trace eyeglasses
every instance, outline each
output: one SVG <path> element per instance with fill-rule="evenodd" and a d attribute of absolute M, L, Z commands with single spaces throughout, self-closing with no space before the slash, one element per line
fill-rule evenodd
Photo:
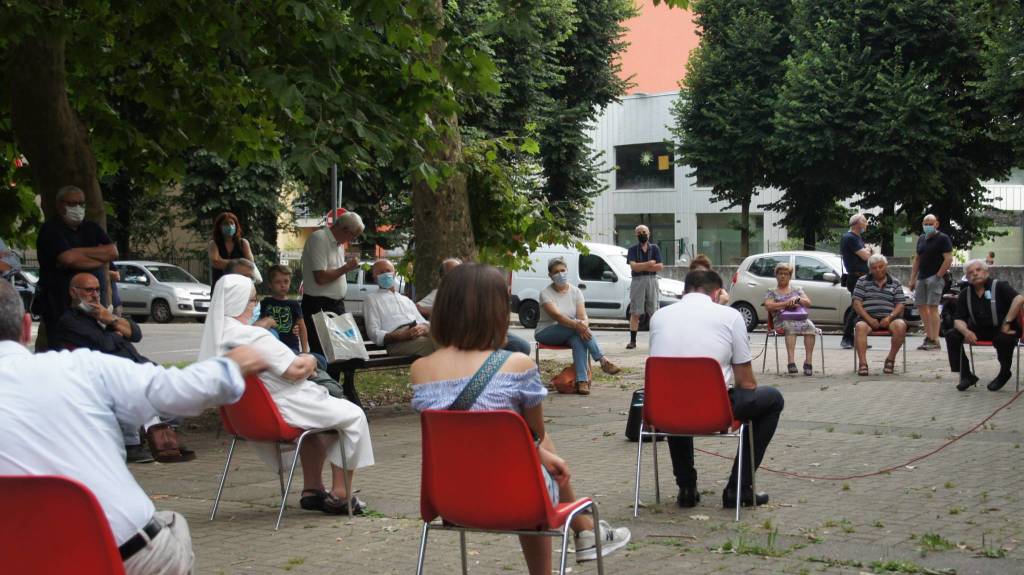
<path fill-rule="evenodd" d="M 71 286 L 75 288 L 74 289 L 88 293 L 99 293 L 101 288 L 97 287 L 89 287 Z"/>

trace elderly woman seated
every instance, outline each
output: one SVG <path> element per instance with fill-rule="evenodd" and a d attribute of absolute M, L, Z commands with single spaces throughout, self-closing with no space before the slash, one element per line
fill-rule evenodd
<path fill-rule="evenodd" d="M 811 301 L 802 288 L 790 286 L 794 268 L 787 263 L 783 262 L 776 265 L 775 272 L 777 287 L 768 291 L 763 305 L 772 316 L 774 327 L 784 331 L 788 362 L 787 373 L 794 374 L 798 373 L 795 358 L 796 336 L 801 334 L 804 340 L 805 358 L 803 365 L 803 374 L 810 377 L 813 373 L 812 361 L 816 332 L 816 328 L 808 318 L 808 310 L 811 305 Z"/>
<path fill-rule="evenodd" d="M 205 324 L 199 355 L 200 360 L 221 355 L 237 345 L 251 345 L 270 366 L 259 376 L 287 425 L 303 429 L 334 429 L 337 434 L 318 434 L 305 441 L 299 454 L 303 470 L 304 488 L 300 504 L 303 509 L 322 511 L 329 514 L 347 514 L 349 510 L 347 485 L 352 486 L 353 470 L 372 465 L 374 460 L 366 416 L 360 408 L 346 400 L 331 397 L 327 389 L 308 380 L 318 365 L 313 356 L 306 354 L 297 355 L 286 345 L 272 336 L 268 330 L 251 325 L 258 300 L 252 281 L 243 275 L 223 275 L 215 285 L 210 307 Z M 260 457 L 277 471 L 283 463 L 274 445 L 253 443 Z M 323 463 L 330 459 L 332 472 L 332 486 L 329 492 L 325 490 L 322 478 Z M 352 497 L 352 514 L 362 514 L 364 503 Z M 341 440 L 348 469 L 344 469 L 337 442 Z"/>
<path fill-rule="evenodd" d="M 905 341 L 907 326 L 902 318 L 903 314 L 905 297 L 901 283 L 887 273 L 887 259 L 882 254 L 874 254 L 868 260 L 869 273 L 858 280 L 853 293 L 852 306 L 858 318 L 855 328 L 855 348 L 858 360 L 858 375 L 865 376 L 869 374 L 866 356 L 868 334 L 874 331 L 889 331 L 891 335 L 891 347 L 883 367 L 883 372 L 891 375 L 894 371 L 895 357 Z"/>

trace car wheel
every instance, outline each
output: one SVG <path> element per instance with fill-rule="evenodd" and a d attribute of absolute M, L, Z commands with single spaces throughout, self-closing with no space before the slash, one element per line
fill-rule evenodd
<path fill-rule="evenodd" d="M 743 302 L 739 302 L 732 305 L 733 308 L 740 312 L 743 318 L 746 328 L 748 332 L 753 332 L 758 324 L 758 320 L 756 310 L 749 303 Z"/>
<path fill-rule="evenodd" d="M 206 316 L 199 316 L 201 317 L 196 317 L 195 320 L 197 323 L 201 323 L 201 324 L 205 323 L 206 319 Z"/>
<path fill-rule="evenodd" d="M 163 300 L 154 300 L 151 307 L 151 316 L 154 321 L 158 323 L 167 323 L 172 320 L 171 309 L 167 302 Z"/>
<path fill-rule="evenodd" d="M 530 300 L 526 300 L 521 303 L 518 310 L 518 318 L 521 325 L 525 328 L 531 329 L 537 326 L 539 318 L 539 305 L 537 302 Z"/>

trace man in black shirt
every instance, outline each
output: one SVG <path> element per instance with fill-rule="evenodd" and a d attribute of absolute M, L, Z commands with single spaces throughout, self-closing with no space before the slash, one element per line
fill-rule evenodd
<path fill-rule="evenodd" d="M 46 221 L 40 229 L 37 241 L 37 248 L 40 270 L 39 292 L 34 300 L 33 311 L 41 316 L 45 329 L 45 339 L 57 343 L 61 339 L 57 324 L 69 304 L 69 288 L 72 276 L 79 272 L 87 272 L 96 277 L 100 287 L 99 301 L 106 302 L 105 279 L 109 263 L 118 258 L 117 249 L 105 232 L 98 224 L 85 220 L 85 196 L 82 190 L 73 186 L 66 186 L 57 192 L 57 218 Z M 44 351 L 47 347 L 37 339 L 36 351 Z"/>
<path fill-rule="evenodd" d="M 919 237 L 908 287 L 914 291 L 916 306 L 920 313 L 925 333 L 925 341 L 917 350 L 936 350 L 941 349 L 938 339 L 940 323 L 938 308 L 944 286 L 944 276 L 952 263 L 952 251 L 953 247 L 950 237 L 938 230 L 939 222 L 935 215 L 929 214 L 924 217 L 922 224 L 922 233 Z"/>
<path fill-rule="evenodd" d="M 1018 319 L 1024 300 L 1007 282 L 990 278 L 988 266 L 984 261 L 976 259 L 967 263 L 965 269 L 969 285 L 961 291 L 957 305 L 953 330 L 948 331 L 946 335 L 947 348 L 951 370 L 960 374 L 957 390 L 964 391 L 978 382 L 978 378 L 972 371 L 965 352 L 962 347 L 964 343 L 973 344 L 980 340 L 992 342 L 996 350 L 1000 368 L 999 375 L 988 384 L 988 390 L 995 391 L 1001 389 L 1011 377 L 1011 367 L 1014 349 L 1017 345 L 1021 331 Z"/>
<path fill-rule="evenodd" d="M 632 275 L 630 290 L 630 341 L 627 345 L 627 349 L 634 349 L 636 345 L 636 338 L 641 315 L 646 314 L 650 317 L 659 308 L 659 294 L 657 273 L 663 269 L 662 257 L 659 246 L 650 242 L 650 232 L 648 227 L 641 224 L 635 228 L 638 243 L 628 248 L 627 259 Z"/>
<path fill-rule="evenodd" d="M 850 217 L 850 229 L 842 236 L 840 244 L 840 252 L 846 272 L 846 287 L 852 295 L 859 278 L 867 274 L 868 270 L 867 261 L 871 254 L 865 245 L 862 236 L 868 225 L 867 219 L 863 213 L 858 213 Z M 851 313 L 844 327 L 841 345 L 842 349 L 852 349 L 854 327 L 858 319 L 857 313 Z"/>

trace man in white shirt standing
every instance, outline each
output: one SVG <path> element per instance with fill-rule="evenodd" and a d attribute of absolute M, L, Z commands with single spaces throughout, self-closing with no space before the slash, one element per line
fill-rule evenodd
<path fill-rule="evenodd" d="M 84 483 L 97 498 L 109 522 L 128 575 L 191 573 L 195 563 L 188 526 L 182 514 L 157 510 L 127 468 L 120 423 L 138 426 L 156 417 L 195 416 L 206 408 L 236 402 L 245 391 L 243 376 L 261 371 L 267 366 L 255 351 L 245 345 L 234 349 L 224 357 L 201 362 L 180 370 L 145 364 L 84 349 L 32 355 L 25 346 L 29 343 L 31 322 L 15 289 L 8 282 L 0 282 L 0 438 L 0 475 L 54 475 L 70 477 Z M 54 552 L 59 552 L 60 528 L 54 527 Z"/>
<path fill-rule="evenodd" d="M 384 258 L 375 262 L 372 269 L 376 283 L 380 289 L 367 295 L 364 301 L 364 317 L 367 335 L 379 345 L 385 346 L 389 354 L 427 356 L 437 349 L 435 342 L 429 337 L 429 323 L 420 313 L 412 300 L 398 292 L 395 279 L 395 270 L 393 264 Z"/>
<path fill-rule="evenodd" d="M 735 419 L 753 422 L 755 467 L 759 467 L 775 431 L 785 403 L 781 394 L 776 388 L 757 386 L 751 363 L 752 358 L 744 322 L 738 311 L 712 302 L 709 294 L 722 287 L 721 277 L 714 271 L 700 270 L 689 272 L 685 278 L 685 293 L 681 301 L 658 310 L 650 321 L 650 355 L 662 357 L 711 357 L 720 363 L 726 385 L 733 381 L 729 394 Z M 680 507 L 694 507 L 700 499 L 694 462 L 692 437 L 668 438 L 669 448 L 679 492 L 677 502 Z M 749 467 L 749 458 L 744 456 L 741 501 L 743 506 L 767 504 L 769 497 L 764 493 L 754 493 L 752 487 L 753 474 Z M 731 476 L 723 494 L 723 507 L 735 507 L 737 466 L 738 462 L 734 461 Z M 685 375 L 678 384 L 686 386 Z"/>
<path fill-rule="evenodd" d="M 312 233 L 305 243 L 301 259 L 303 282 L 303 294 L 301 305 L 304 321 L 307 326 L 314 326 L 313 315 L 322 311 L 328 311 L 339 314 L 344 313 L 344 300 L 347 290 L 346 274 L 359 266 L 359 258 L 354 256 L 345 257 L 344 244 L 351 242 L 363 232 L 365 226 L 357 213 L 346 211 L 337 215 L 331 225 L 320 229 Z M 308 331 L 308 341 L 310 352 L 316 354 L 323 354 L 323 349 L 315 329 Z"/>

